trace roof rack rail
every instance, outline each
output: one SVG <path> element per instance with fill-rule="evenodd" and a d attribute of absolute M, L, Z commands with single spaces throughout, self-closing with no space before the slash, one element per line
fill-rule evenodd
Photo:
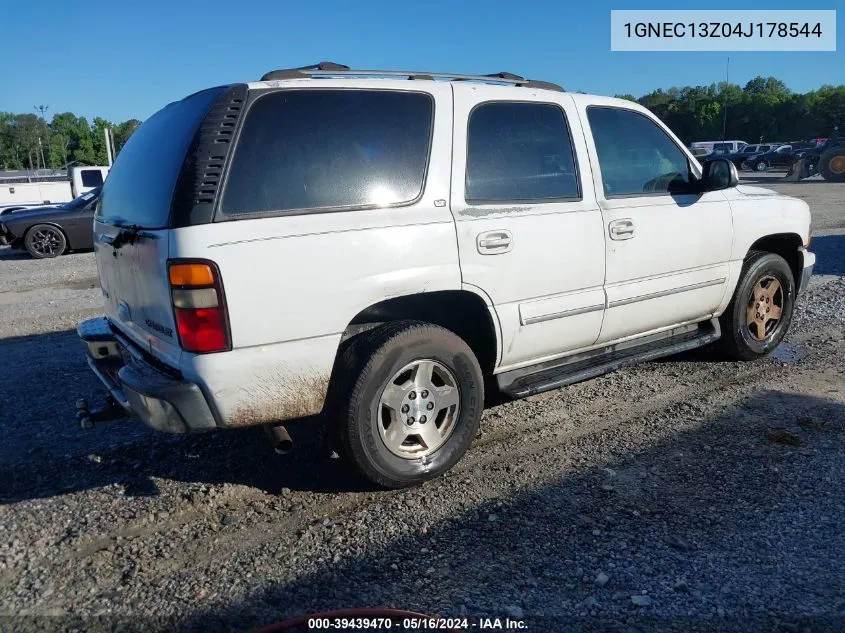
<path fill-rule="evenodd" d="M 497 73 L 482 75 L 474 75 L 454 73 L 444 73 L 421 71 L 369 70 L 352 69 L 345 65 L 326 61 L 315 64 L 297 68 L 273 70 L 266 73 L 261 77 L 261 81 L 267 81 L 299 78 L 348 76 L 357 77 L 402 77 L 412 80 L 440 80 L 473 81 L 511 85 L 515 86 L 560 91 L 564 90 L 562 86 L 551 82 L 525 79 L 524 77 L 504 71 Z"/>
<path fill-rule="evenodd" d="M 312 71 L 349 71 L 350 67 L 346 65 L 327 61 L 323 61 L 315 64 L 289 69 L 281 69 L 268 72 L 262 76 L 261 81 L 301 77 L 310 75 Z"/>

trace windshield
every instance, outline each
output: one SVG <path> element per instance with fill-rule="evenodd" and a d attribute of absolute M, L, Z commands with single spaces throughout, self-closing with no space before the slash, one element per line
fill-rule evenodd
<path fill-rule="evenodd" d="M 84 193 L 76 198 L 58 206 L 63 209 L 75 209 L 83 207 L 98 197 L 101 189 L 102 188 L 98 187 Z"/>

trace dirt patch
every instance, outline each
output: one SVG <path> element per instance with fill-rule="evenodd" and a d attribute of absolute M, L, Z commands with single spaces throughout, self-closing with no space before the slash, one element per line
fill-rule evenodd
<path fill-rule="evenodd" d="M 241 389 L 241 403 L 235 406 L 233 412 L 229 417 L 229 425 L 233 427 L 241 427 L 261 424 L 269 422 L 289 420 L 318 414 L 322 411 L 329 383 L 329 376 L 321 374 L 305 375 L 294 375 L 286 371 L 278 371 L 258 381 Z"/>

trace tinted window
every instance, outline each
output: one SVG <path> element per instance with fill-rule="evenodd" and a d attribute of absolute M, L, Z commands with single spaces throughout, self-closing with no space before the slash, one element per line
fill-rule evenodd
<path fill-rule="evenodd" d="M 103 178 L 101 170 L 81 170 L 81 179 L 83 187 L 96 187 L 103 184 Z"/>
<path fill-rule="evenodd" d="M 429 151 L 433 113 L 433 101 L 430 95 L 410 92 L 364 90 L 283 90 L 261 97 L 253 104 L 243 127 L 224 191 L 222 211 L 228 215 L 310 209 L 393 205 L 414 201 L 422 192 Z"/>
<path fill-rule="evenodd" d="M 683 191 L 690 181 L 689 164 L 686 156 L 667 134 L 646 116 L 634 111 L 619 108 L 587 107 L 587 115 L 597 150 L 605 196 L 633 195 L 647 193 L 661 193 Z"/>
<path fill-rule="evenodd" d="M 564 113 L 559 107 L 551 104 L 498 102 L 479 105 L 471 113 L 468 125 L 466 184 L 466 200 L 471 201 L 523 201 L 580 197 L 570 134 Z"/>
<path fill-rule="evenodd" d="M 215 88 L 198 93 L 167 106 L 145 121 L 130 137 L 118 155 L 103 187 L 97 216 L 108 222 L 122 224 L 134 224 L 147 228 L 163 228 L 167 226 L 174 188 L 188 148 L 199 125 L 213 102 L 225 88 Z"/>

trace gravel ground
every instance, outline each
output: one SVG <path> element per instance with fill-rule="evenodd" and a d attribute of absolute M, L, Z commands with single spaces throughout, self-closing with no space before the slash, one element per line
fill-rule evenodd
<path fill-rule="evenodd" d="M 818 272 L 797 308 L 791 333 L 774 358 L 752 364 L 723 362 L 707 351 L 638 366 L 568 388 L 490 407 L 483 416 L 483 434 L 454 472 L 414 490 L 378 493 L 351 479 L 341 463 L 305 449 L 286 457 L 274 456 L 258 430 L 187 437 L 157 434 L 132 421 L 106 424 L 86 433 L 75 428 L 73 405 L 77 397 L 97 398 L 104 392 L 87 367 L 73 329 L 78 321 L 101 310 L 94 260 L 88 252 L 37 262 L 0 248 L 0 414 L 3 437 L 0 448 L 0 630 L 52 630 L 71 627 L 245 631 L 292 615 L 350 606 L 388 606 L 447 616 L 526 618 L 531 630 L 646 631 L 845 631 L 845 383 L 845 186 L 813 181 L 772 187 L 806 199 L 813 209 Z"/>

